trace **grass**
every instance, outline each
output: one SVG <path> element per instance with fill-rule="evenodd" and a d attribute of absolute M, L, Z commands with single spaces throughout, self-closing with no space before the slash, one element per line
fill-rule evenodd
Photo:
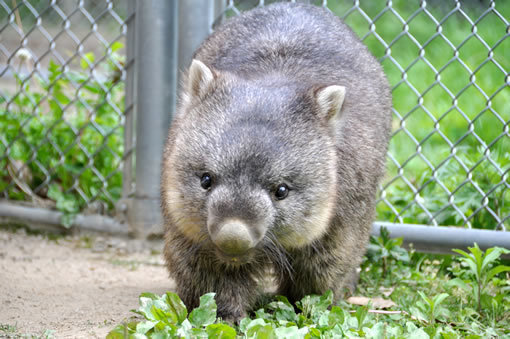
<path fill-rule="evenodd" d="M 176 294 L 169 292 L 161 296 L 145 292 L 140 297 L 140 307 L 134 311 L 139 317 L 117 326 L 110 332 L 107 338 L 158 338 L 175 337 L 186 338 L 209 337 L 236 338 L 334 338 L 338 337 L 363 338 L 510 338 L 510 266 L 499 264 L 500 256 L 510 251 L 498 247 L 482 251 L 476 245 L 467 252 L 459 251 L 461 257 L 429 255 L 408 251 L 400 247 L 402 239 L 391 239 L 384 230 L 378 238 L 372 238 L 362 269 L 360 280 L 356 293 L 357 297 L 334 303 L 332 293 L 328 292 L 321 296 L 307 296 L 295 305 L 291 305 L 284 296 L 277 296 L 268 304 L 252 313 L 250 317 L 242 319 L 238 325 L 227 323 L 216 317 L 217 306 L 212 292 L 201 297 L 200 307 L 189 311 Z"/>
<path fill-rule="evenodd" d="M 384 1 L 361 2 L 360 7 L 374 22 L 373 28 L 357 10 L 349 14 L 344 19 L 362 39 L 375 56 L 381 59 L 384 70 L 393 88 L 394 120 L 394 133 L 390 145 L 387 177 L 378 206 L 379 219 L 410 223 L 452 225 L 468 225 L 473 227 L 494 229 L 498 226 L 510 227 L 510 184 L 508 172 L 510 168 L 510 135 L 508 131 L 510 116 L 510 89 L 506 84 L 506 73 L 510 68 L 510 39 L 504 39 L 507 26 L 493 11 L 486 12 L 489 6 L 474 2 L 462 2 L 461 10 L 456 10 L 453 2 L 429 4 L 423 9 L 418 1 L 393 0 L 390 11 Z M 328 2 L 330 9 L 342 17 L 353 5 L 347 2 Z M 508 20 L 510 13 L 510 2 L 497 1 L 494 8 Z"/>

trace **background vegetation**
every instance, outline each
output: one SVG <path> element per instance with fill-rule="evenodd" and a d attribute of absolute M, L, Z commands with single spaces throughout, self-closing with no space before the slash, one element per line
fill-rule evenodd
<path fill-rule="evenodd" d="M 351 10 L 353 3 L 346 1 L 328 1 L 329 8 L 344 19 L 364 41 L 375 56 L 379 57 L 393 89 L 394 133 L 389 149 L 388 172 L 377 207 L 379 220 L 424 224 L 461 225 L 492 229 L 510 227 L 510 132 L 510 91 L 507 72 L 510 67 L 510 41 L 507 30 L 510 7 L 509 1 L 484 2 L 463 1 L 459 7 L 452 1 L 430 1 L 423 7 L 420 1 L 394 0 L 389 8 L 386 1 L 360 1 L 358 9 Z M 47 76 L 17 74 L 18 92 L 0 94 L 0 193 L 10 199 L 35 200 L 39 197 L 54 201 L 57 208 L 71 215 L 98 201 L 108 210 L 121 195 L 122 174 L 119 169 L 123 152 L 123 84 L 118 77 L 123 58 L 114 52 L 122 46 L 115 42 L 102 56 L 88 53 L 74 65 L 81 64 L 82 70 L 50 63 Z"/>
<path fill-rule="evenodd" d="M 361 2 L 360 6 L 365 15 L 355 11 L 347 13 L 353 4 L 346 2 L 329 2 L 328 7 L 341 16 L 347 14 L 345 20 L 364 41 L 375 56 L 382 59 L 382 64 L 393 88 L 394 122 L 394 133 L 390 146 L 389 172 L 378 208 L 379 219 L 424 224 L 435 222 L 442 225 L 469 225 L 479 228 L 493 228 L 503 219 L 506 227 L 510 227 L 510 184 L 508 172 L 510 168 L 510 136 L 509 132 L 510 112 L 510 89 L 507 84 L 510 65 L 510 40 L 507 35 L 508 19 L 510 15 L 510 1 L 494 1 L 494 8 L 501 16 L 492 11 L 489 2 L 462 1 L 459 9 L 453 1 L 431 1 L 423 9 L 419 1 L 396 0 L 389 9 L 384 1 Z M 369 25 L 366 16 L 372 18 L 373 24 Z"/>

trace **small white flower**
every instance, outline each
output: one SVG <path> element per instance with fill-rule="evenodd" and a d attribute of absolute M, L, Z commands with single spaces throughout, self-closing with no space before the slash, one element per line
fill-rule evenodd
<path fill-rule="evenodd" d="M 27 49 L 26 48 L 22 48 L 18 50 L 15 55 L 17 57 L 22 61 L 28 61 L 32 60 L 32 56 L 31 52 Z"/>

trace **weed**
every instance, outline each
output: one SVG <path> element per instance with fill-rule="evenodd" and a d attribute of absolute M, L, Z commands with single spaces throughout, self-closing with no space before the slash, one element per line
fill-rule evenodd
<path fill-rule="evenodd" d="M 407 251 L 401 247 L 403 240 L 402 238 L 391 238 L 389 232 L 386 227 L 381 227 L 380 232 L 380 236 L 376 237 L 371 237 L 370 240 L 367 251 L 367 256 L 371 262 L 377 262 L 382 261 L 382 274 L 384 278 L 387 274 L 389 265 L 395 263 L 408 263 L 410 259 Z"/>
<path fill-rule="evenodd" d="M 473 290 L 475 297 L 478 312 L 480 312 L 482 307 L 482 298 L 490 300 L 490 297 L 483 294 L 489 282 L 491 282 L 494 277 L 500 273 L 510 271 L 510 266 L 500 265 L 493 267 L 502 254 L 508 254 L 510 251 L 502 248 L 496 247 L 490 248 L 484 253 L 475 242 L 474 247 L 468 247 L 470 253 L 457 249 L 452 250 L 461 255 L 460 259 L 468 268 L 465 272 L 468 277 L 472 279 L 470 282 L 473 286 Z M 496 304 L 488 303 L 492 307 L 497 307 L 497 301 L 495 300 Z"/>

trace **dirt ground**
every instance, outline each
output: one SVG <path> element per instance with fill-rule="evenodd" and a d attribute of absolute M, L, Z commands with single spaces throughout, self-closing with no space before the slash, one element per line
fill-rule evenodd
<path fill-rule="evenodd" d="M 141 292 L 151 292 L 159 294 L 175 288 L 163 265 L 161 242 L 149 243 L 134 240 L 92 235 L 81 235 L 52 238 L 40 235 L 28 235 L 24 230 L 10 231 L 0 228 L 0 337 L 38 336 L 51 332 L 56 338 L 104 338 L 113 327 L 134 315 L 130 310 L 138 307 L 138 297 Z"/>

